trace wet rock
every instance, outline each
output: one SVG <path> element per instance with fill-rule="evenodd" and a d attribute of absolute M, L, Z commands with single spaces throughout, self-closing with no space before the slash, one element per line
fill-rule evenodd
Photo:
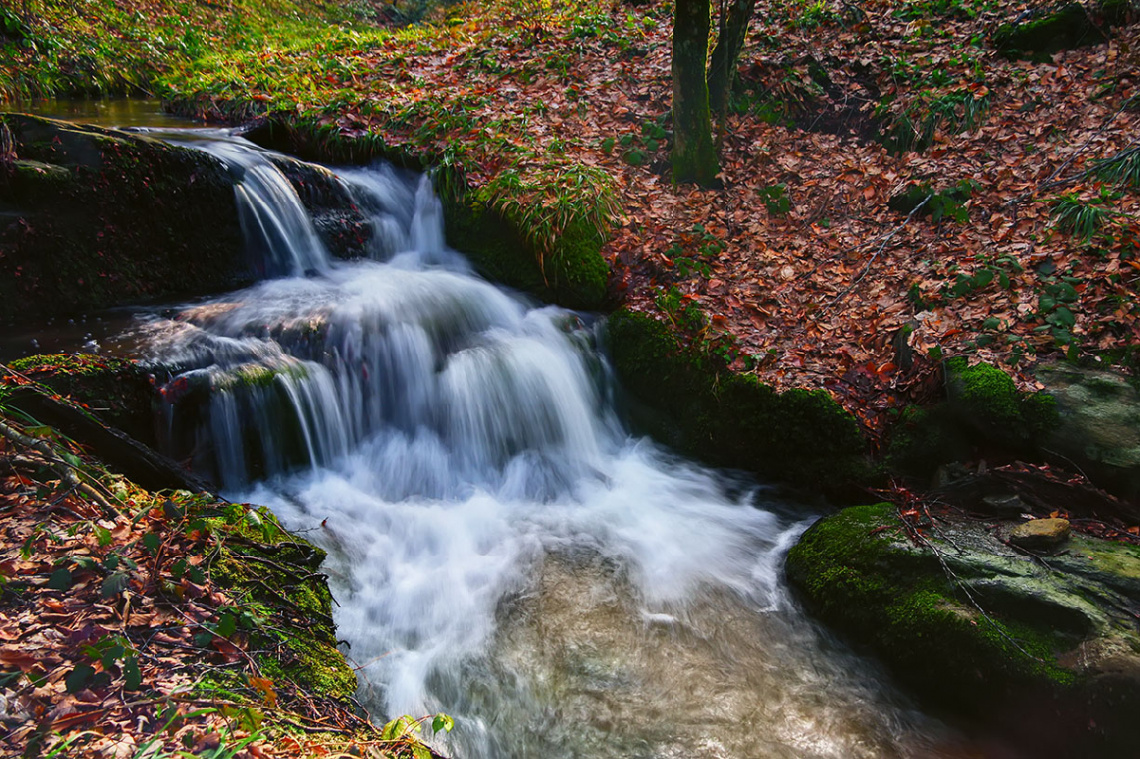
<path fill-rule="evenodd" d="M 1056 547 L 1070 538 L 1071 528 L 1069 520 L 1057 518 L 1035 519 L 1016 526 L 1010 532 L 1010 542 L 1019 547 L 1029 549 L 1047 549 Z"/>
<path fill-rule="evenodd" d="M 1135 621 L 1140 608 L 1140 547 L 1073 535 L 1064 554 L 1041 559 L 1023 554 L 999 539 L 1011 526 L 943 515 L 917 540 L 905 529 L 890 503 L 849 508 L 816 522 L 789 553 L 786 564 L 787 577 L 809 609 L 825 622 L 876 652 L 917 695 L 946 709 L 992 723 L 1046 756 L 1124 756 L 1140 737 L 1140 632 Z M 1047 729 L 1028 728 L 1035 720 Z"/>
<path fill-rule="evenodd" d="M 1000 515 L 1011 516 L 1027 512 L 1031 509 L 1017 494 L 994 494 L 982 496 L 982 502 L 996 514 Z"/>
<path fill-rule="evenodd" d="M 28 321 L 160 297 L 203 294 L 233 287 L 250 280 L 241 263 L 243 246 L 231 177 L 220 161 L 204 153 L 163 143 L 141 135 L 19 114 L 0 114 L 0 121 L 12 136 L 15 158 L 0 165 L 0 321 Z"/>
<path fill-rule="evenodd" d="M 1126 377 L 1107 371 L 1085 369 L 1065 364 L 1049 364 L 1038 367 L 1037 378 L 1056 401 L 1060 424 L 1047 439 L 1044 447 L 1077 465 L 1095 483 L 1125 498 L 1140 499 L 1140 391 Z"/>
<path fill-rule="evenodd" d="M 357 206 L 348 187 L 333 172 L 318 164 L 308 163 L 282 155 L 273 155 L 269 158 L 282 172 L 296 191 L 303 204 L 312 217 L 314 226 L 323 243 L 334 256 L 347 259 L 366 257 L 368 253 L 368 244 L 373 232 L 368 220 Z"/>

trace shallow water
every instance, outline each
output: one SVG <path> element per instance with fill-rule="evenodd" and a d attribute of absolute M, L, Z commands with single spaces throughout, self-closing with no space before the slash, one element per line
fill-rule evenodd
<path fill-rule="evenodd" d="M 0 102 L 0 111 L 21 112 L 78 123 L 109 127 L 122 127 L 126 126 L 143 127 L 183 128 L 193 124 L 190 119 L 173 115 L 164 111 L 160 100 L 144 98 L 106 98 L 102 99 L 52 99 Z"/>

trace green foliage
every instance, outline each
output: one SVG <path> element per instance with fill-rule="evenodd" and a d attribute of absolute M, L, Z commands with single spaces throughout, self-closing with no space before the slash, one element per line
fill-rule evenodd
<path fill-rule="evenodd" d="M 1110 223 L 1120 215 L 1108 206 L 1121 196 L 1103 188 L 1096 197 L 1087 200 L 1075 193 L 1067 193 L 1054 200 L 1052 212 L 1055 226 L 1061 231 L 1071 235 L 1081 243 L 1088 243 Z"/>
<path fill-rule="evenodd" d="M 769 214 L 773 216 L 786 216 L 791 209 L 791 200 L 787 193 L 787 186 L 784 182 L 770 186 L 762 187 L 757 190 Z"/>
<path fill-rule="evenodd" d="M 891 198 L 889 207 L 901 213 L 909 214 L 918 209 L 921 214 L 929 216 L 933 222 L 937 223 L 946 218 L 962 224 L 968 220 L 968 209 L 965 204 L 979 186 L 976 181 L 967 179 L 936 192 L 929 181 L 910 185 L 906 191 Z"/>
<path fill-rule="evenodd" d="M 1093 163 L 1092 172 L 1095 177 L 1114 185 L 1132 188 L 1140 188 L 1140 148 L 1134 147 L 1107 158 L 1098 160 Z"/>
<path fill-rule="evenodd" d="M 885 101 L 876 108 L 876 116 L 884 122 L 882 138 L 883 145 L 893 152 L 921 151 L 931 147 L 936 132 L 944 131 L 954 134 L 975 129 L 983 123 L 988 113 L 991 99 L 988 93 L 979 95 L 972 88 L 962 87 L 951 91 L 925 90 L 916 94 L 901 111 L 892 111 L 890 101 Z"/>

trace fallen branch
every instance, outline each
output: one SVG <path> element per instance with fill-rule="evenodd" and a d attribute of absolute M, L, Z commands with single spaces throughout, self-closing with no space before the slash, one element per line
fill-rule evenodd
<path fill-rule="evenodd" d="M 122 516 L 121 512 L 106 499 L 90 484 L 81 480 L 77 474 L 80 470 L 58 455 L 46 440 L 29 436 L 0 421 L 0 434 L 15 445 L 36 451 L 45 459 L 52 471 L 56 473 L 65 484 L 89 498 L 99 506 L 106 516 L 113 519 Z"/>

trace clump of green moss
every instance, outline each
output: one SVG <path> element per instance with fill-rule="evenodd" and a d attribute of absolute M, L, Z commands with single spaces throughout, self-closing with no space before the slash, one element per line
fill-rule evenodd
<path fill-rule="evenodd" d="M 279 684 L 292 683 L 301 690 L 335 701 L 346 701 L 352 697 L 357 687 L 356 675 L 338 649 L 332 613 L 332 599 L 324 575 L 317 572 L 325 553 L 302 539 L 285 532 L 267 509 L 255 511 L 257 518 L 233 524 L 231 519 L 224 528 L 229 534 L 211 568 L 211 578 L 232 593 L 241 604 L 262 610 L 272 622 L 250 630 L 251 646 L 263 674 Z"/>
<path fill-rule="evenodd" d="M 1106 41 L 1108 31 L 1127 22 L 1131 11 L 1128 0 L 1100 0 L 1097 9 L 1091 10 L 1076 2 L 1070 2 L 1022 22 L 1005 23 L 998 27 L 992 36 L 994 47 L 1008 58 L 1025 58 L 1047 61 L 1052 54 L 1064 50 L 1099 44 Z"/>
<path fill-rule="evenodd" d="M 153 405 L 155 393 L 148 373 L 133 362 L 111 357 L 86 354 L 51 354 L 26 357 L 10 362 L 9 366 L 21 374 L 46 386 L 55 392 L 91 410 L 107 423 L 129 433 L 137 439 L 147 442 L 153 441 Z M 0 377 L 0 383 L 11 378 Z"/>
<path fill-rule="evenodd" d="M 608 347 L 619 379 L 632 397 L 630 412 L 635 423 L 669 445 L 712 464 L 748 470 L 775 479 L 837 491 L 868 476 L 864 442 L 855 419 L 823 391 L 792 390 L 780 394 L 750 376 L 730 372 L 719 357 L 681 343 L 668 326 L 648 316 L 623 310 L 611 315 L 607 327 Z"/>
<path fill-rule="evenodd" d="M 884 466 L 890 471 L 903 474 L 928 475 L 941 464 L 970 458 L 978 450 L 1001 454 L 1033 457 L 1046 436 L 1060 425 L 1056 399 L 1044 392 L 1027 393 L 1019 391 L 1010 375 L 993 365 L 982 363 L 971 366 L 964 357 L 953 357 L 944 364 L 948 400 L 928 408 L 907 408 L 892 428 Z"/>

